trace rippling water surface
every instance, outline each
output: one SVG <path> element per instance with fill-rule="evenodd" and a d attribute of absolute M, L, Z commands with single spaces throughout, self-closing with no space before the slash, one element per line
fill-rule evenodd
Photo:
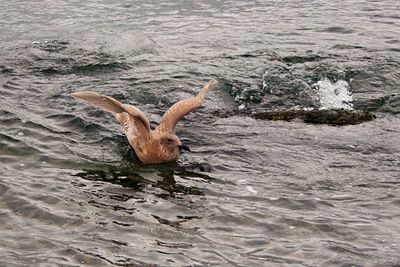
<path fill-rule="evenodd" d="M 398 1 L 228 1 L 1 1 L 0 20 L 0 266 L 400 266 L 400 5 Z M 178 126 L 178 134 L 191 151 L 184 153 L 178 163 L 144 166 L 135 160 L 124 136 L 112 115 L 68 96 L 72 91 L 93 90 L 135 105 L 147 113 L 153 125 L 157 124 L 164 111 L 177 100 L 192 96 L 211 78 L 219 79 L 221 85 L 209 95 L 203 107 L 187 116 Z M 337 108 L 373 112 L 375 120 L 354 125 L 338 126 L 308 124 L 298 119 L 290 121 L 256 120 L 240 111 L 318 110 Z"/>

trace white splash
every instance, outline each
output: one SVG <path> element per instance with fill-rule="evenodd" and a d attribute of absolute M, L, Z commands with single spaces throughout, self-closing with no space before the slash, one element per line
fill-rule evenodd
<path fill-rule="evenodd" d="M 250 192 L 254 194 L 257 194 L 257 191 L 251 186 L 246 186 L 246 189 Z"/>
<path fill-rule="evenodd" d="M 240 111 L 242 111 L 246 109 L 246 105 L 244 103 L 242 104 L 238 107 L 239 112 Z"/>
<path fill-rule="evenodd" d="M 347 81 L 341 80 L 337 81 L 336 83 L 332 83 L 328 78 L 325 78 L 312 85 L 313 88 L 316 89 L 317 97 L 319 98 L 320 108 L 318 109 L 342 109 L 353 110 L 353 98 L 352 93 L 350 89 L 350 86 Z"/>

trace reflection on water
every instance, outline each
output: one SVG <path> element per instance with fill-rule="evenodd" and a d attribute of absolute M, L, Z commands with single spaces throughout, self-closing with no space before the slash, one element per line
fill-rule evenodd
<path fill-rule="evenodd" d="M 0 229 L 0 266 L 398 266 L 400 246 L 398 207 L 400 203 L 399 82 L 398 37 L 398 2 L 394 1 L 360 3 L 352 1 L 331 2 L 191 1 L 132 2 L 90 0 L 85 2 L 67 1 L 31 3 L 10 1 L 2 3 L 0 18 L 3 28 L 0 37 Z M 164 165 L 142 165 L 135 157 L 113 116 L 92 106 L 74 101 L 68 94 L 75 91 L 93 90 L 137 106 L 149 116 L 152 126 L 156 126 L 164 112 L 176 101 L 196 94 L 203 84 L 212 78 L 218 79 L 221 86 L 209 94 L 202 108 L 188 115 L 177 127 L 178 135 L 191 151 L 185 151 L 178 162 Z"/>
<path fill-rule="evenodd" d="M 101 181 L 119 185 L 138 191 L 143 191 L 145 188 L 154 187 L 161 190 L 157 195 L 159 197 L 173 197 L 176 195 L 204 195 L 203 189 L 193 186 L 186 186 L 176 182 L 174 177 L 177 176 L 181 179 L 194 179 L 206 183 L 213 180 L 215 180 L 206 174 L 193 171 L 190 169 L 204 170 L 204 167 L 198 164 L 191 164 L 191 166 L 183 166 L 175 165 L 175 163 L 168 164 L 164 164 L 160 166 L 146 166 L 139 163 L 131 163 L 131 166 L 123 166 L 118 168 L 114 166 L 110 166 L 105 170 L 98 170 L 94 169 L 90 170 L 84 170 L 74 175 L 90 181 Z M 147 174 L 151 174 L 152 178 L 146 179 Z M 139 174 L 143 171 L 143 175 Z M 156 180 L 151 180 L 155 177 Z"/>

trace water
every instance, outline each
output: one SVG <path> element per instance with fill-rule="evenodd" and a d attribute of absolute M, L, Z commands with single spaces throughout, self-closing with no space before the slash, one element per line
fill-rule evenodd
<path fill-rule="evenodd" d="M 342 1 L 338 3 L 322 1 L 69 1 L 1 1 L 0 26 L 0 266 L 400 266 L 400 236 L 400 104 L 399 83 L 400 4 L 396 1 Z M 144 166 L 135 161 L 121 130 L 111 115 L 70 97 L 69 93 L 82 90 L 94 90 L 136 105 L 147 113 L 154 126 L 165 110 L 177 100 L 194 95 L 210 78 L 218 78 L 221 86 L 209 94 L 203 108 L 187 116 L 178 126 L 178 135 L 191 149 L 175 164 Z M 336 126 L 307 124 L 298 119 L 289 122 L 258 120 L 241 114 L 240 110 L 332 109 L 364 110 L 373 112 L 377 119 L 356 125 Z"/>

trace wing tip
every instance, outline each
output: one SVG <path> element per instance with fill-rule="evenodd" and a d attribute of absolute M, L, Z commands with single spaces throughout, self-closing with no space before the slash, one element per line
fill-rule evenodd
<path fill-rule="evenodd" d="M 199 93 L 199 96 L 203 98 L 204 98 L 208 91 L 209 91 L 213 89 L 217 86 L 219 82 L 215 79 L 212 79 L 208 81 L 208 82 Z"/>
<path fill-rule="evenodd" d="M 217 85 L 219 83 L 218 80 L 214 79 L 211 79 L 208 83 L 211 85 Z"/>
<path fill-rule="evenodd" d="M 76 98 L 85 99 L 86 97 L 101 96 L 101 95 L 95 92 L 89 91 L 77 91 L 79 92 L 75 92 L 68 94 L 71 96 Z"/>
<path fill-rule="evenodd" d="M 79 97 L 79 96 L 81 92 L 72 92 L 74 93 L 70 93 L 69 95 L 76 98 Z"/>

